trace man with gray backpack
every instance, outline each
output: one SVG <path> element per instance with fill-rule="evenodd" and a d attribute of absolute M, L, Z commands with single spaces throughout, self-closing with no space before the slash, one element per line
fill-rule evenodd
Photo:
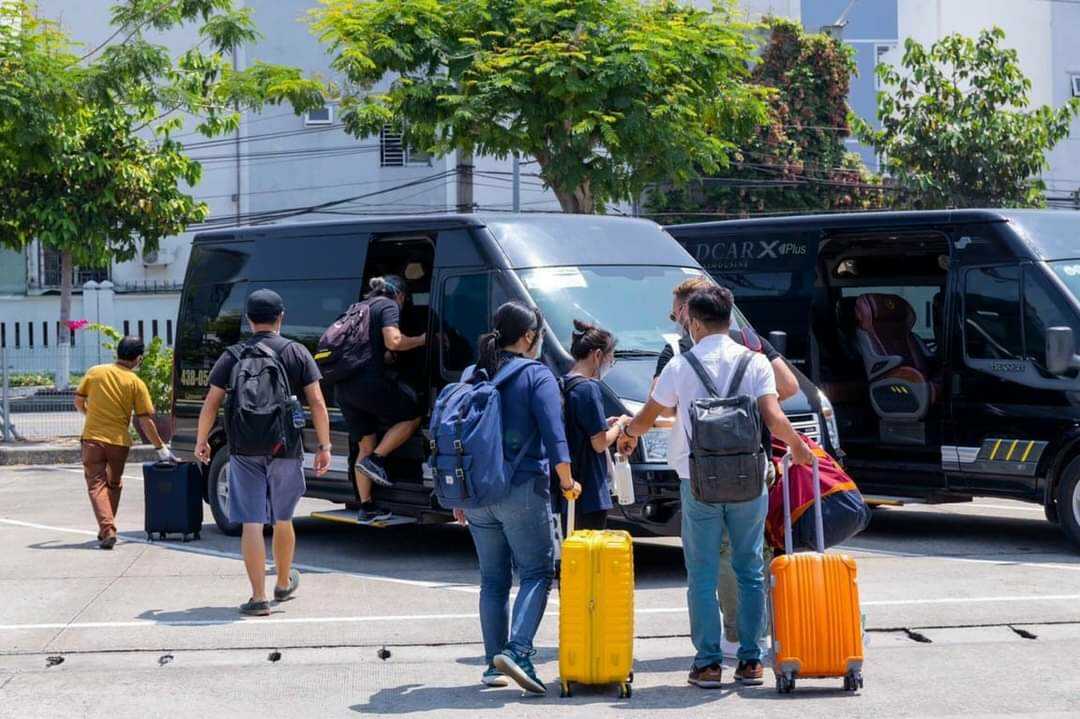
<path fill-rule="evenodd" d="M 735 680 L 743 685 L 760 685 L 764 678 L 757 637 L 762 633 L 765 611 L 765 569 L 762 557 L 763 534 L 768 505 L 765 475 L 768 454 L 761 441 L 762 420 L 774 436 L 790 446 L 795 464 L 810 465 L 814 457 L 780 409 L 773 370 L 765 357 L 734 342 L 728 335 L 734 299 L 729 289 L 711 286 L 692 293 L 688 302 L 688 329 L 694 341 L 693 349 L 674 358 L 664 369 L 647 404 L 625 428 L 618 447 L 624 455 L 632 452 L 640 435 L 651 428 L 664 409 L 677 409 L 669 446 L 669 462 L 677 471 L 681 481 L 682 541 L 688 579 L 688 600 L 692 639 L 696 653 L 687 682 L 702 688 L 721 687 L 722 624 L 717 592 L 720 555 L 725 527 L 732 546 L 732 562 L 739 589 L 738 625 L 740 642 Z"/>
<path fill-rule="evenodd" d="M 307 348 L 280 335 L 285 310 L 282 298 L 270 289 L 257 289 L 247 297 L 246 313 L 253 335 L 247 340 L 228 348 L 215 363 L 209 378 L 210 388 L 199 417 L 195 457 L 206 464 L 212 458 L 208 439 L 222 403 L 229 455 L 228 508 L 230 521 L 243 524 L 241 548 L 253 596 L 239 608 L 244 615 L 265 616 L 271 613 L 265 587 L 266 555 L 262 528 L 267 524 L 273 525 L 273 554 L 276 577 L 274 599 L 279 602 L 293 598 L 301 578 L 291 566 L 295 550 L 295 534 L 290 520 L 305 490 L 302 435 L 305 419 L 298 397 L 305 397 L 319 443 L 314 456 L 314 473 L 324 475 L 330 464 L 330 429 L 327 408 L 319 385 L 320 372 Z"/>

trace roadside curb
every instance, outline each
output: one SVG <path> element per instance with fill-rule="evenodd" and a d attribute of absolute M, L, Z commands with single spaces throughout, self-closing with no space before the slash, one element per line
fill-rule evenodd
<path fill-rule="evenodd" d="M 79 445 L 63 446 L 45 444 L 43 445 L 0 445 L 0 466 L 23 465 L 81 464 L 81 449 Z M 138 463 L 155 460 L 157 457 L 155 449 L 149 445 L 137 445 L 132 447 L 128 457 L 128 461 Z"/>

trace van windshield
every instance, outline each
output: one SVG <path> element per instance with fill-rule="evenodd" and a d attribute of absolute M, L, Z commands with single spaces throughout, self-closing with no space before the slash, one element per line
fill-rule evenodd
<path fill-rule="evenodd" d="M 562 345 L 569 349 L 573 320 L 577 319 L 592 323 L 610 331 L 618 338 L 618 351 L 656 354 L 664 347 L 666 337 L 676 333 L 677 329 L 669 318 L 674 287 L 688 278 L 703 276 L 703 272 L 698 268 L 628 266 L 590 266 L 546 267 L 518 271 L 522 281 Z M 736 309 L 732 318 L 732 329 L 740 330 L 748 325 Z"/>
<path fill-rule="evenodd" d="M 1059 261 L 1053 261 L 1048 263 L 1058 277 L 1066 286 L 1073 297 L 1074 301 L 1080 304 L 1080 260 L 1061 260 Z"/>

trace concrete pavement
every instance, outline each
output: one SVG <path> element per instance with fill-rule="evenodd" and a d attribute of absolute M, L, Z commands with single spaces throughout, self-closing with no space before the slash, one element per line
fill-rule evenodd
<path fill-rule="evenodd" d="M 872 528 L 845 548 L 857 557 L 869 640 L 865 688 L 856 698 L 839 691 L 840 681 L 802 681 L 794 697 L 778 697 L 770 682 L 762 688 L 704 692 L 684 685 L 690 655 L 683 569 L 676 539 L 637 542 L 636 692 L 629 702 L 616 700 L 613 689 L 582 690 L 572 699 L 521 700 L 515 689 L 481 691 L 476 683 L 483 664 L 476 610 L 478 578 L 470 538 L 457 527 L 403 527 L 375 531 L 301 518 L 297 523 L 302 586 L 296 600 L 277 606 L 269 619 L 240 619 L 234 607 L 248 596 L 237 540 L 219 535 L 208 518 L 201 543 L 146 542 L 142 533 L 142 489 L 137 467 L 129 467 L 119 520 L 123 540 L 113 552 L 99 551 L 79 467 L 0 467 L 0 704 L 14 716 L 173 716 L 182 702 L 205 715 L 354 716 L 358 713 L 452 716 L 505 707 L 517 715 L 624 715 L 647 710 L 650 716 L 751 715 L 794 701 L 803 716 L 928 716 L 1016 714 L 1080 715 L 1080 681 L 1071 670 L 1080 638 L 1080 558 L 1033 506 L 997 500 L 945 507 L 890 509 L 877 513 Z M 557 674 L 557 593 L 538 637 L 540 676 L 552 682 Z M 305 499 L 304 514 L 327 504 Z M 389 659 L 376 656 L 385 645 Z"/>

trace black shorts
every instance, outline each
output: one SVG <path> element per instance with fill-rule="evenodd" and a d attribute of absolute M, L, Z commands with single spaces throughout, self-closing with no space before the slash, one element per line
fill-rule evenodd
<path fill-rule="evenodd" d="M 335 400 L 349 427 L 350 437 L 355 441 L 366 436 L 377 434 L 379 430 L 401 422 L 414 420 L 422 416 L 416 391 L 396 378 L 384 377 L 356 377 L 335 386 Z"/>

